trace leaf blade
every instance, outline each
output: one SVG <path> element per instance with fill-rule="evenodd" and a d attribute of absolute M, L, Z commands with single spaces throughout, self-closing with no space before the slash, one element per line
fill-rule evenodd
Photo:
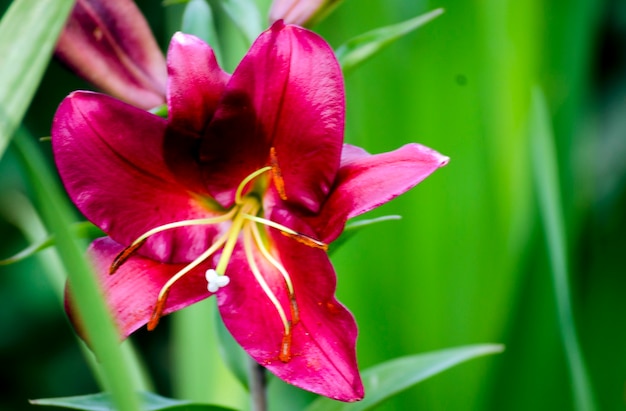
<path fill-rule="evenodd" d="M 336 49 L 336 56 L 339 61 L 345 74 L 374 55 L 391 43 L 427 23 L 443 13 L 443 9 L 439 8 L 430 12 L 403 22 L 392 25 L 379 28 L 365 33 L 351 39 Z"/>
<path fill-rule="evenodd" d="M 34 2 L 26 0 L 14 0 L 0 22 L 0 75 L 1 80 L 0 87 L 0 159 L 4 153 L 13 134 L 20 123 L 31 101 L 38 86 L 53 52 L 56 40 L 74 3 L 72 0 L 62 0 L 51 2 L 42 1 Z"/>
<path fill-rule="evenodd" d="M 105 411 L 112 410 L 114 405 L 110 394 L 103 393 L 67 397 L 50 398 L 31 400 L 30 403 L 34 405 L 59 407 L 87 411 Z M 232 409 L 214 405 L 204 404 L 194 404 L 189 401 L 172 399 L 148 392 L 143 392 L 139 394 L 142 411 L 228 411 Z"/>
<path fill-rule="evenodd" d="M 386 399 L 409 387 L 465 361 L 482 356 L 502 352 L 504 346 L 497 344 L 481 344 L 454 348 L 399 358 L 375 366 L 366 370 L 362 374 L 366 395 L 362 401 L 354 403 L 343 403 L 325 398 L 318 398 L 305 411 L 358 411 L 370 409 Z"/>

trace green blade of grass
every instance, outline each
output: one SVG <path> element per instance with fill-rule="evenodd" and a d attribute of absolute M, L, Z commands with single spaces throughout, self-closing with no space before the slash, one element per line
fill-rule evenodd
<path fill-rule="evenodd" d="M 537 194 L 541 219 L 547 245 L 547 250 L 550 263 L 558 317 L 559 329 L 571 378 L 574 403 L 577 410 L 584 411 L 596 410 L 594 398 L 583 356 L 578 339 L 573 314 L 568 276 L 569 271 L 567 261 L 566 240 L 558 179 L 556 155 L 549 117 L 544 95 L 541 90 L 535 89 L 533 94 L 530 130 L 530 139 L 534 182 Z"/>
<path fill-rule="evenodd" d="M 57 38 L 74 3 L 72 0 L 45 1 L 14 0 L 0 22 L 0 77 L 2 81 L 0 85 L 0 159 L 4 153 L 12 135 L 21 121 L 39 84 L 54 48 Z"/>
<path fill-rule="evenodd" d="M 84 249 L 73 235 L 71 228 L 71 213 L 69 205 L 56 181 L 52 177 L 53 173 L 46 165 L 46 161 L 36 145 L 33 138 L 20 130 L 14 139 L 16 150 L 36 194 L 43 218 L 51 234 L 55 236 L 58 253 L 71 285 L 73 302 L 79 314 L 84 333 L 88 338 L 90 345 L 101 365 L 103 384 L 111 394 L 119 411 L 135 411 L 139 409 L 136 392 L 139 388 L 132 376 L 139 374 L 132 369 L 133 363 L 127 361 L 120 348 L 119 337 L 116 327 L 109 313 L 91 267 L 84 254 Z"/>

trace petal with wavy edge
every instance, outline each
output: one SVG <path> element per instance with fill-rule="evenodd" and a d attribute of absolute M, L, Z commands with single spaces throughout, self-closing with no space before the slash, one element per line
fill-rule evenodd
<path fill-rule="evenodd" d="M 219 67 L 212 49 L 205 42 L 194 36 L 178 32 L 173 37 L 169 47 L 167 59 L 168 75 L 168 93 L 167 97 L 170 122 L 178 127 L 185 128 L 201 134 L 212 117 L 230 76 Z"/>
<path fill-rule="evenodd" d="M 394 151 L 370 156 L 365 150 L 354 146 L 344 145 L 341 165 L 334 188 L 319 215 L 308 221 L 315 228 L 321 240 L 329 243 L 338 237 L 348 219 L 359 215 L 385 203 L 405 192 L 419 183 L 437 169 L 447 164 L 450 159 L 427 147 L 413 143 L 404 146 Z"/>
<path fill-rule="evenodd" d="M 342 401 L 355 401 L 363 398 L 363 389 L 358 370 L 355 351 L 357 328 L 352 314 L 334 297 L 336 278 L 333 268 L 325 252 L 302 244 L 275 231 L 271 231 L 270 236 L 275 246 L 275 257 L 280 260 L 292 279 L 301 320 L 292 329 L 291 360 L 283 363 L 279 358 L 284 329 L 278 313 L 253 276 L 243 251 L 240 247 L 229 264 L 231 283 L 217 293 L 219 309 L 226 326 L 237 341 L 254 359 L 284 381 L 307 390 Z M 254 257 L 266 280 L 289 316 L 289 303 L 287 290 L 282 275 L 257 251 Z M 303 232 L 312 233 L 310 229 L 284 211 L 275 212 L 269 218 Z"/>
<path fill-rule="evenodd" d="M 233 74 L 201 148 L 201 157 L 206 163 L 207 174 L 205 180 L 212 194 L 225 206 L 232 201 L 233 192 L 244 177 L 259 168 L 271 163 L 269 147 L 275 147 L 276 163 L 281 172 L 288 201 L 316 213 L 330 190 L 339 165 L 344 123 L 344 91 L 341 71 L 330 47 L 316 34 L 295 26 L 285 26 L 282 22 L 278 22 L 260 35 Z"/>
<path fill-rule="evenodd" d="M 83 92 L 75 92 L 62 102 L 55 116 L 52 129 L 52 143 L 58 169 L 67 191 L 73 201 L 85 216 L 119 243 L 128 245 L 148 230 L 167 223 L 195 218 L 209 217 L 215 215 L 188 192 L 170 173 L 163 157 L 162 147 L 166 128 L 165 120 L 139 109 L 102 94 Z M 151 237 L 139 252 L 165 262 L 181 262 L 190 261 L 207 248 L 213 240 L 215 227 L 197 226 L 167 231 Z"/>
<path fill-rule="evenodd" d="M 95 240 L 89 248 L 88 255 L 92 261 L 108 306 L 116 322 L 122 338 L 126 337 L 149 321 L 153 311 L 160 291 L 163 286 L 174 274 L 185 266 L 181 264 L 163 264 L 156 261 L 138 256 L 132 257 L 113 275 L 109 275 L 108 269 L 116 255 L 124 248 L 120 245 L 107 237 Z M 175 283 L 168 296 L 163 315 L 176 311 L 210 296 L 204 273 L 210 266 L 205 262 Z M 71 305 L 71 284 L 66 295 L 66 309 L 79 330 L 79 322 L 72 312 Z"/>
<path fill-rule="evenodd" d="M 132 0 L 78 0 L 58 41 L 55 53 L 57 57 L 84 78 L 103 91 L 143 109 L 149 109 L 164 103 L 167 72 L 164 58 L 156 42 L 144 17 Z"/>

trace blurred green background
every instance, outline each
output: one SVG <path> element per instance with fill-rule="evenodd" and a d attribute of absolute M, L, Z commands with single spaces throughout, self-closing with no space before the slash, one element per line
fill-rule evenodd
<path fill-rule="evenodd" d="M 442 7 L 446 13 L 391 46 L 346 76 L 347 100 L 347 141 L 375 153 L 392 150 L 408 142 L 419 142 L 451 157 L 450 163 L 407 194 L 367 215 L 401 214 L 404 218 L 368 228 L 332 255 L 338 275 L 338 296 L 355 315 L 360 329 L 358 355 L 362 369 L 399 356 L 469 344 L 495 342 L 506 344 L 506 352 L 463 364 L 411 388 L 380 406 L 380 410 L 574 410 L 571 381 L 559 332 L 550 263 L 537 202 L 530 145 L 531 91 L 538 85 L 546 95 L 555 143 L 565 225 L 574 319 L 599 410 L 626 410 L 626 107 L 626 3 L 622 0 L 440 0 L 347 0 L 316 28 L 335 48 L 355 35 Z M 0 410 L 33 409 L 25 399 L 83 394 L 97 391 L 47 275 L 46 259 L 32 258 L 0 270 Z M 34 196 L 12 147 L 0 161 L 0 258 L 11 255 L 30 244 L 8 216 Z M 55 62 L 51 63 L 23 123 L 34 136 L 48 136 L 54 110 L 63 97 L 74 89 L 90 87 Z M 140 332 L 134 338 L 161 394 L 172 395 L 172 351 L 167 320 L 154 333 Z M 164 7 L 158 1 L 138 1 L 163 49 L 179 23 L 181 5 Z M 244 53 L 236 37 L 227 42 L 234 55 Z M 50 158 L 49 143 L 40 143 L 41 150 Z M 220 31 L 235 36 L 225 22 Z M 10 1 L 1 0 L 3 11 Z"/>

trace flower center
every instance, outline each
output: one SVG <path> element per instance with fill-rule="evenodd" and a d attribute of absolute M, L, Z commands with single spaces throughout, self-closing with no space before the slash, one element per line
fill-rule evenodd
<path fill-rule="evenodd" d="M 212 245 L 195 259 L 171 277 L 160 290 L 153 312 L 147 326 L 150 331 L 156 327 L 163 313 L 170 290 L 175 283 L 221 249 L 221 255 L 215 267 L 206 271 L 207 287 L 209 292 L 215 293 L 230 283 L 230 277 L 225 274 L 237 242 L 241 238 L 248 265 L 255 279 L 275 309 L 282 323 L 284 330 L 278 358 L 285 363 L 291 359 L 291 349 L 292 329 L 300 320 L 299 312 L 293 283 L 289 274 L 285 268 L 271 252 L 259 227 L 261 225 L 275 229 L 303 244 L 316 248 L 327 250 L 327 244 L 275 222 L 262 217 L 262 205 L 260 199 L 254 192 L 243 196 L 244 189 L 260 176 L 268 172 L 272 172 L 274 182 L 281 198 L 286 199 L 282 177 L 275 158 L 275 152 L 271 151 L 272 165 L 264 167 L 248 175 L 239 185 L 235 194 L 235 204 L 220 216 L 209 218 L 179 221 L 156 227 L 143 234 L 116 256 L 108 272 L 112 274 L 145 243 L 149 237 L 160 232 L 176 228 L 199 225 L 213 225 L 231 222 L 228 230 L 217 238 Z M 257 257 L 262 257 L 281 274 L 286 287 L 289 304 L 288 313 L 283 306 L 268 284 L 257 262 Z"/>

